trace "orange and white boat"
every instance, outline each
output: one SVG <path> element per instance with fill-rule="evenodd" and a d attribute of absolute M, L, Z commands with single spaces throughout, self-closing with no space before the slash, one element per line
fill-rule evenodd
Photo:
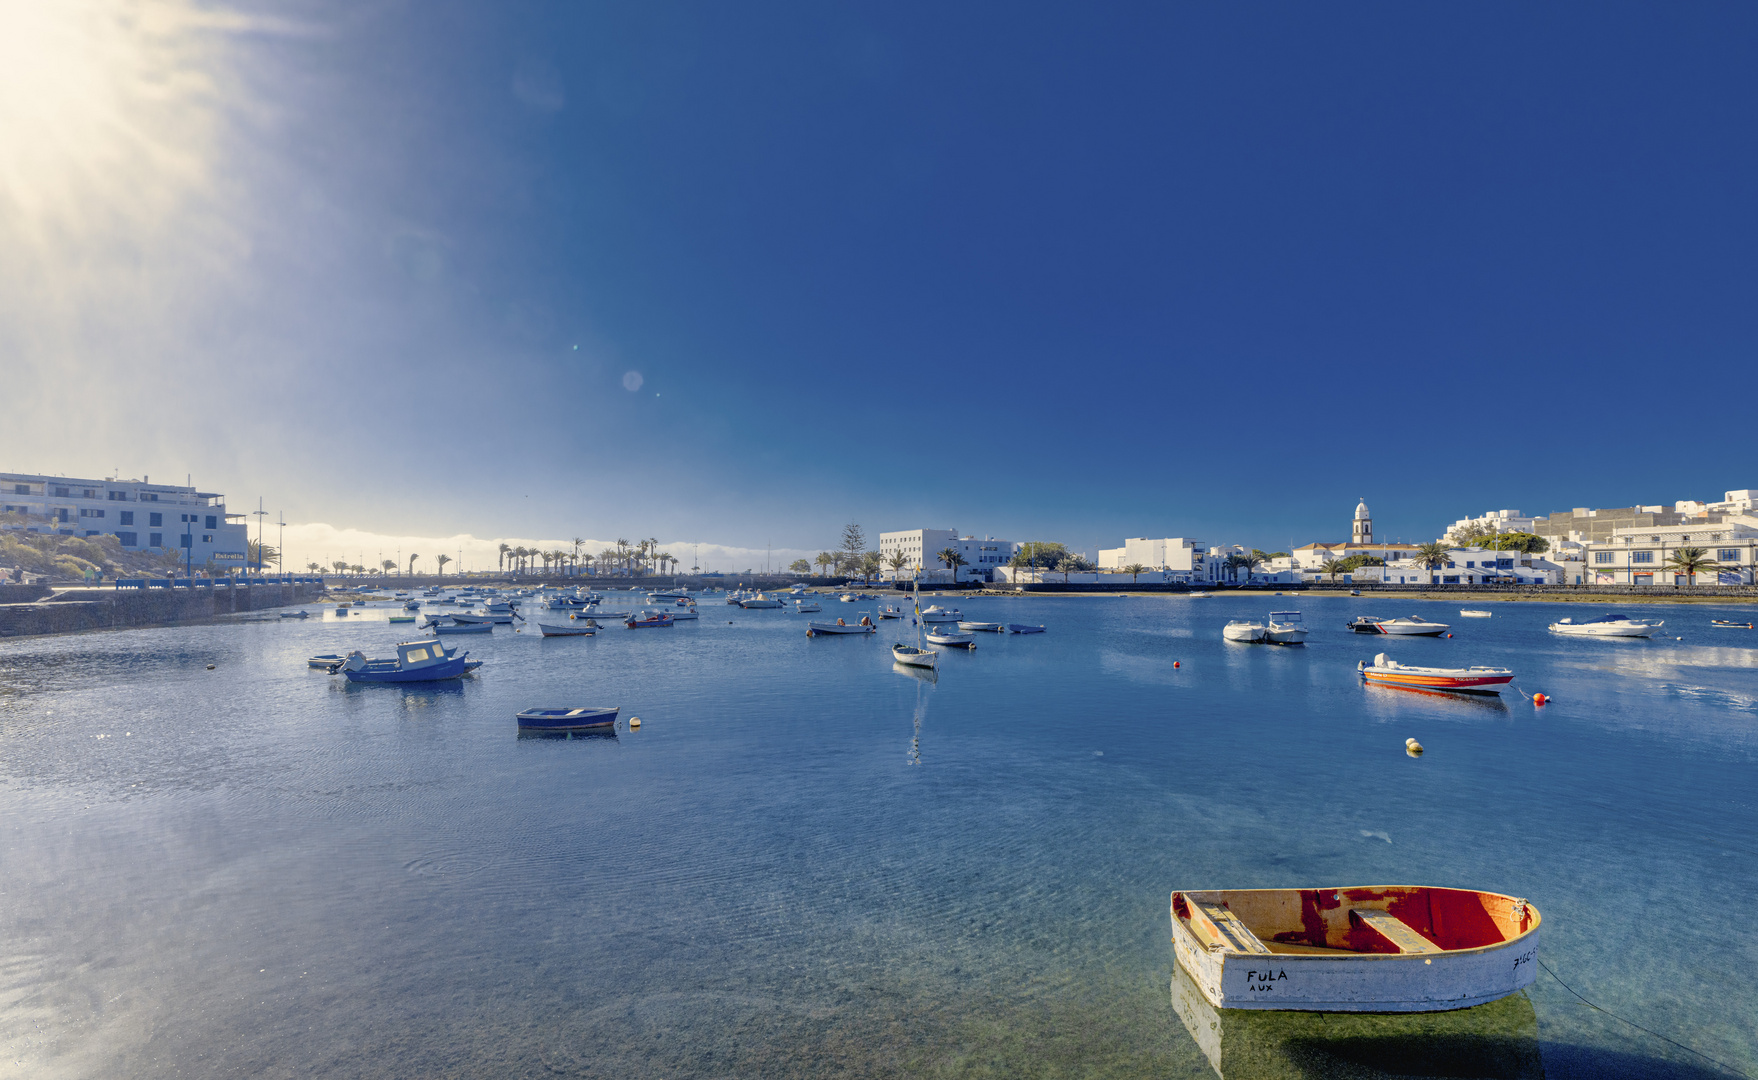
<path fill-rule="evenodd" d="M 1424 886 L 1370 886 L 1337 888 L 1182 891 L 1171 894 L 1171 920 L 1176 958 L 1207 1000 L 1217 1008 L 1268 1009 L 1346 1012 L 1427 1012 L 1465 1008 L 1497 1000 L 1532 984 L 1535 976 L 1541 914 L 1525 900 L 1496 893 Z"/>
<path fill-rule="evenodd" d="M 1501 688 L 1515 678 L 1512 669 L 1481 666 L 1466 668 L 1444 668 L 1403 665 L 1381 653 L 1375 656 L 1371 664 L 1364 661 L 1358 664 L 1358 671 L 1366 682 L 1375 684 L 1470 693 L 1499 694 Z"/>

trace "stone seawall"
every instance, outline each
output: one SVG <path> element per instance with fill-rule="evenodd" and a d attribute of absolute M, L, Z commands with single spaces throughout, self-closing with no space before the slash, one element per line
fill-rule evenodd
<path fill-rule="evenodd" d="M 321 593 L 316 585 L 266 585 L 137 590 L 93 589 L 67 590 L 50 601 L 24 604 L 0 604 L 0 637 L 44 635 L 90 630 L 178 624 L 207 621 L 229 615 L 315 601 Z"/>

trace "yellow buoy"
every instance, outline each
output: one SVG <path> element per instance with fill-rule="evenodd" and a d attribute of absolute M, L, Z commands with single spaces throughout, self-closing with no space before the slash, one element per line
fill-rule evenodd
<path fill-rule="evenodd" d="M 215 670 L 216 665 L 211 664 L 207 665 L 207 670 Z"/>
<path fill-rule="evenodd" d="M 631 729 L 638 729 L 641 725 L 641 721 L 639 717 L 631 717 L 630 724 Z"/>
<path fill-rule="evenodd" d="M 1407 738 L 1406 743 L 1406 749 L 1408 754 L 1413 757 L 1421 755 L 1424 751 L 1423 746 L 1414 738 Z"/>

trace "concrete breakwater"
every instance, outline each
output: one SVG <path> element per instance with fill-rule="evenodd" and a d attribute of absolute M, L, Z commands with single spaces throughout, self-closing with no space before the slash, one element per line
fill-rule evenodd
<path fill-rule="evenodd" d="M 240 585 L 218 584 L 212 587 L 143 590 L 81 589 L 62 591 L 49 600 L 33 603 L 0 604 L 0 637 L 43 635 L 92 630 L 201 622 L 233 614 L 316 601 L 322 593 L 316 584 L 274 584 Z"/>

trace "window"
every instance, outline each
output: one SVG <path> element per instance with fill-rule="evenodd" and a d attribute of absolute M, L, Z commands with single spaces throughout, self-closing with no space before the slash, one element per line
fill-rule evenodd
<path fill-rule="evenodd" d="M 1648 564 L 1654 562 L 1654 552 L 1650 551 L 1636 551 L 1631 554 L 1631 562 L 1637 564 Z"/>
<path fill-rule="evenodd" d="M 62 486 L 58 486 L 53 489 L 56 497 L 68 497 L 70 493 L 69 488 Z"/>
<path fill-rule="evenodd" d="M 1475 568 L 1476 565 L 1474 560 L 1466 561 L 1466 568 L 1470 569 Z M 1454 564 L 1449 562 L 1447 567 L 1452 568 Z"/>
<path fill-rule="evenodd" d="M 119 511 L 120 524 L 124 526 L 132 526 L 134 523 L 134 511 Z"/>
<path fill-rule="evenodd" d="M 14 484 L 14 493 L 20 495 L 30 495 L 30 484 Z"/>
<path fill-rule="evenodd" d="M 162 527 L 163 523 L 163 514 L 159 512 L 149 512 L 149 525 L 152 527 Z"/>
<path fill-rule="evenodd" d="M 1495 566 L 1499 569 L 1511 569 L 1515 563 L 1511 557 L 1504 559 L 1496 559 Z"/>
<path fill-rule="evenodd" d="M 70 521 L 70 510 L 67 508 L 58 508 L 56 512 L 56 517 L 59 522 L 65 523 Z"/>
<path fill-rule="evenodd" d="M 1650 537 L 1650 542 L 1655 543 L 1659 543 L 1661 540 L 1661 536 L 1655 535 Z"/>
<path fill-rule="evenodd" d="M 1607 551 L 1594 552 L 1594 560 L 1596 564 L 1608 564 L 1612 562 L 1614 557 L 1614 553 Z"/>
<path fill-rule="evenodd" d="M 207 515 L 205 521 L 205 527 L 208 529 L 213 529 L 217 528 L 217 516 L 211 515 Z"/>
<path fill-rule="evenodd" d="M 1442 583 L 1449 584 L 1458 584 L 1460 580 L 1459 575 L 1444 575 L 1442 579 Z"/>
<path fill-rule="evenodd" d="M 104 518 L 106 515 L 106 510 L 101 509 L 80 509 L 80 516 L 83 518 Z"/>
<path fill-rule="evenodd" d="M 163 547 L 163 534 L 157 532 L 149 533 L 149 547 Z M 153 515 L 155 518 L 159 515 Z"/>
<path fill-rule="evenodd" d="M 89 499 L 93 499 L 96 497 L 96 493 L 95 489 L 82 489 L 83 493 L 83 498 Z"/>
<path fill-rule="evenodd" d="M 201 541 L 204 543 L 213 543 L 213 536 L 210 534 L 202 534 Z"/>
<path fill-rule="evenodd" d="M 134 547 L 138 546 L 138 533 L 131 532 L 119 532 L 116 534 L 120 543 L 126 547 Z"/>
<path fill-rule="evenodd" d="M 107 498 L 111 501 L 126 501 L 127 497 L 127 493 L 122 491 L 116 491 L 112 490 L 107 492 Z"/>
<path fill-rule="evenodd" d="M 1717 560 L 1723 562 L 1738 562 L 1740 553 L 1737 549 L 1720 549 L 1717 554 Z"/>
<path fill-rule="evenodd" d="M 140 497 L 140 501 L 159 501 L 159 497 L 158 493 L 143 493 Z"/>

